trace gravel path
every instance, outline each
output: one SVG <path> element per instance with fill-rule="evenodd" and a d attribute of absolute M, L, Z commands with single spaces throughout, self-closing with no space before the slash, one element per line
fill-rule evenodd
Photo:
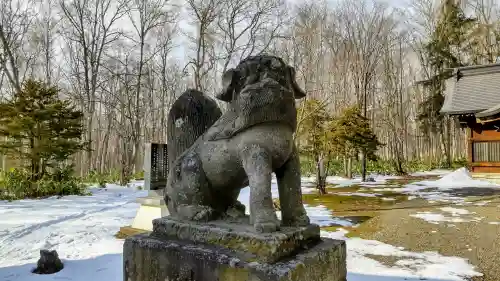
<path fill-rule="evenodd" d="M 451 205 L 452 211 L 458 209 L 461 214 L 444 213 L 440 207 L 431 207 L 416 209 L 401 209 L 379 212 L 376 216 L 362 224 L 359 228 L 359 237 L 366 239 L 372 239 L 393 245 L 401 246 L 411 251 L 419 252 L 430 251 L 436 251 L 444 255 L 457 256 L 469 259 L 471 263 L 477 267 L 477 271 L 484 273 L 483 277 L 474 278 L 473 281 L 500 281 L 500 199 L 497 198 L 487 203 L 473 203 L 480 205 Z M 414 216 L 420 213 L 432 218 L 432 213 L 438 219 L 444 216 L 444 220 L 455 221 L 451 222 L 442 221 L 433 223 Z M 373 257 L 381 262 L 390 264 L 396 261 L 382 257 Z"/>

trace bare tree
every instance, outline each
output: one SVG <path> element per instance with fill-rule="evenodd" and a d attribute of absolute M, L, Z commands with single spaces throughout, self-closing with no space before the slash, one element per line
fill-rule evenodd
<path fill-rule="evenodd" d="M 345 27 L 348 45 L 347 49 L 350 60 L 353 83 L 358 104 L 362 105 L 364 117 L 368 117 L 368 111 L 369 93 L 372 92 L 377 65 L 380 63 L 383 47 L 383 43 L 395 27 L 396 24 L 388 14 L 387 6 L 379 4 L 375 2 L 369 4 L 366 0 L 358 1 L 346 1 L 341 14 Z M 362 152 L 362 180 L 366 180 L 366 155 Z"/>
<path fill-rule="evenodd" d="M 222 13 L 221 8 L 224 0 L 186 0 L 189 12 L 194 18 L 193 25 L 196 27 L 195 36 L 188 36 L 194 44 L 194 50 L 195 54 L 190 59 L 186 67 L 191 66 L 194 78 L 194 84 L 196 89 L 202 91 L 206 90 L 206 80 L 211 70 L 214 69 L 217 59 L 215 55 L 215 30 L 217 17 L 218 13 Z"/>
<path fill-rule="evenodd" d="M 37 60 L 36 69 L 32 69 L 32 76 L 39 76 L 39 78 L 44 80 L 47 84 L 53 84 L 54 76 L 60 68 L 56 61 L 58 60 L 56 50 L 56 46 L 58 38 L 58 26 L 60 21 L 55 14 L 55 8 L 56 0 L 45 0 L 40 2 L 40 4 L 38 8 L 39 14 L 34 21 L 30 33 L 30 41 L 36 51 Z"/>
<path fill-rule="evenodd" d="M 395 171 L 401 175 L 405 173 L 403 166 L 405 162 L 405 144 L 407 137 L 408 106 L 410 105 L 408 99 L 408 92 L 404 85 L 408 85 L 408 81 L 405 81 L 405 73 L 406 69 L 404 63 L 405 51 L 407 49 L 407 41 L 405 36 L 394 36 L 394 38 L 387 38 L 384 44 L 382 63 L 380 68 L 382 75 L 380 75 L 381 86 L 384 92 L 380 99 L 381 104 L 385 109 L 380 113 L 381 117 L 377 119 L 383 120 L 383 127 L 387 132 L 385 140 L 389 150 L 388 156 L 392 159 L 392 163 Z"/>
<path fill-rule="evenodd" d="M 235 59 L 241 60 L 250 55 L 265 52 L 273 41 L 279 36 L 284 22 L 286 12 L 284 8 L 284 2 L 281 0 L 252 0 L 246 1 L 226 0 L 221 2 L 221 12 L 217 20 L 218 32 L 220 33 L 221 57 L 223 66 L 221 72 L 224 73 L 227 69 L 229 64 Z"/>
<path fill-rule="evenodd" d="M 24 79 L 23 69 L 25 73 L 35 58 L 24 52 L 24 45 L 28 39 L 28 32 L 33 19 L 34 13 L 31 9 L 31 0 L 24 3 L 20 1 L 7 0 L 3 0 L 0 4 L 0 64 L 1 69 L 6 76 L 13 89 L 17 91 L 21 91 L 21 85 Z"/>
<path fill-rule="evenodd" d="M 94 121 L 94 115 L 96 107 L 97 92 L 101 82 L 100 78 L 101 64 L 107 48 L 121 36 L 122 31 L 116 28 L 117 23 L 127 12 L 128 2 L 124 0 L 117 1 L 109 0 L 74 0 L 70 1 L 60 1 L 60 6 L 67 26 L 65 34 L 67 40 L 71 42 L 70 55 L 75 59 L 78 67 L 73 69 L 79 71 L 72 74 L 76 79 L 77 87 L 81 94 L 81 106 L 86 115 L 87 123 L 87 130 L 86 139 L 89 143 L 93 141 L 93 132 L 92 128 Z M 92 148 L 87 151 L 85 171 L 93 170 L 92 155 Z"/>
<path fill-rule="evenodd" d="M 159 103 L 152 113 L 158 113 L 158 119 L 160 120 L 153 119 L 152 122 L 157 123 L 159 129 L 156 137 L 157 141 L 161 141 L 166 142 L 166 121 L 168 109 L 174 100 L 176 91 L 172 88 L 181 85 L 181 79 L 177 80 L 178 76 L 182 71 L 182 69 L 177 69 L 177 65 L 171 63 L 170 57 L 174 46 L 173 44 L 174 34 L 177 30 L 176 24 L 168 24 L 163 26 L 156 32 L 157 42 L 157 53 L 155 63 L 155 74 L 159 75 L 158 84 L 155 93 Z M 154 133 L 152 138 L 155 138 Z M 160 121 L 158 123 L 154 121 Z"/>
<path fill-rule="evenodd" d="M 144 82 L 143 77 L 144 66 L 150 63 L 155 54 L 155 50 L 149 50 L 149 55 L 146 45 L 150 35 L 154 30 L 174 21 L 173 12 L 169 11 L 168 1 L 160 0 L 133 0 L 130 4 L 128 11 L 128 17 L 134 28 L 134 35 L 129 37 L 134 44 L 138 45 L 139 58 L 137 63 L 136 79 L 133 102 L 134 112 L 129 115 L 131 126 L 133 128 L 130 132 L 134 148 L 133 152 L 129 160 L 132 161 L 127 165 L 135 165 L 137 161 L 141 143 L 141 121 L 144 121 L 144 111 L 142 94 L 141 90 Z"/>

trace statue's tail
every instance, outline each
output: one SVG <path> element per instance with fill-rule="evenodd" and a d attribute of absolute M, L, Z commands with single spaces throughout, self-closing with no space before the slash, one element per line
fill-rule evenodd
<path fill-rule="evenodd" d="M 190 89 L 182 94 L 173 104 L 169 112 L 167 124 L 167 137 L 168 157 L 169 167 L 173 167 L 174 161 L 187 149 L 192 146 L 199 137 L 221 117 L 222 113 L 216 102 L 211 98 L 196 90 Z"/>

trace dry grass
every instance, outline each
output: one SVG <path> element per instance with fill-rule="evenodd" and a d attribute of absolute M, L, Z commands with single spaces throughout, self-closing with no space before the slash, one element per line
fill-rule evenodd
<path fill-rule="evenodd" d="M 139 229 L 133 228 L 129 226 L 124 226 L 126 227 L 121 227 L 119 231 L 115 234 L 115 237 L 118 239 L 125 239 L 127 238 L 138 234 L 149 233 L 150 231 Z"/>

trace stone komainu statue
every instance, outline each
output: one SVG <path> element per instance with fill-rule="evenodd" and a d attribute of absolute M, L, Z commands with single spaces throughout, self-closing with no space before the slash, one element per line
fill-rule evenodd
<path fill-rule="evenodd" d="M 169 144 L 175 151 L 169 153 L 172 157 L 166 190 L 165 199 L 171 216 L 186 220 L 208 221 L 236 215 L 244 216 L 245 208 L 237 199 L 242 188 L 250 185 L 250 222 L 258 232 L 274 232 L 280 227 L 273 205 L 271 190 L 271 179 L 273 171 L 277 178 L 283 226 L 301 226 L 308 225 L 309 221 L 302 203 L 299 158 L 292 138 L 297 126 L 295 100 L 306 96 L 295 81 L 295 70 L 289 66 L 280 58 L 272 56 L 254 56 L 241 61 L 237 68 L 228 70 L 223 76 L 223 90 L 216 98 L 228 103 L 228 110 L 222 116 L 214 100 L 197 91 L 187 90 L 174 104 L 169 115 Z"/>

